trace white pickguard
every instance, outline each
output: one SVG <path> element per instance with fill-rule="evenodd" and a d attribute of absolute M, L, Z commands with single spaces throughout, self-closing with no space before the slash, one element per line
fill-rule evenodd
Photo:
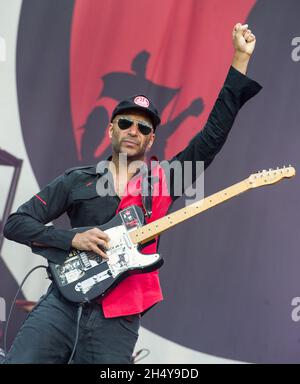
<path fill-rule="evenodd" d="M 80 291 L 85 294 L 96 284 L 108 278 L 116 278 L 123 273 L 131 269 L 143 268 L 154 264 L 161 257 L 157 254 L 150 254 L 144 255 L 139 252 L 136 245 L 132 243 L 126 229 L 123 225 L 122 225 L 108 229 L 105 231 L 111 239 L 109 243 L 109 248 L 106 252 L 108 257 L 107 265 L 108 269 L 76 284 L 75 290 Z"/>

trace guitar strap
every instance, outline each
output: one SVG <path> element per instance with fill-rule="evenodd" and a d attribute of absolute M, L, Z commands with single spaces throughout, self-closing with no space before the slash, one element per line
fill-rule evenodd
<path fill-rule="evenodd" d="M 159 180 L 158 176 L 153 176 L 152 173 L 152 161 L 153 161 L 158 164 L 158 160 L 156 156 L 152 156 L 150 160 L 150 164 L 149 167 L 145 167 L 142 173 L 142 183 L 141 187 L 142 193 L 142 201 L 145 212 L 145 214 L 148 219 L 151 217 L 152 213 L 152 200 L 154 187 L 154 183 L 158 182 Z"/>

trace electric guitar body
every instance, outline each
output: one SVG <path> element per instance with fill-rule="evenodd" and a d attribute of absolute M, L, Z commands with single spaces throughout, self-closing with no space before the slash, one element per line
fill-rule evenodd
<path fill-rule="evenodd" d="M 73 302 L 80 302 L 89 301 L 99 296 L 101 297 L 106 294 L 126 277 L 133 274 L 150 272 L 159 268 L 163 263 L 163 259 L 157 254 L 143 254 L 139 252 L 140 244 L 133 244 L 129 235 L 132 230 L 142 227 L 144 223 L 144 215 L 142 209 L 137 206 L 130 206 L 122 211 L 106 224 L 96 227 L 107 233 L 110 238 L 109 247 L 107 251 L 108 260 L 101 257 L 91 251 L 81 251 L 73 249 L 69 254 L 63 265 L 55 264 L 50 262 L 49 266 L 53 280 L 65 298 Z M 72 230 L 76 232 L 82 232 L 95 227 L 83 227 Z"/>

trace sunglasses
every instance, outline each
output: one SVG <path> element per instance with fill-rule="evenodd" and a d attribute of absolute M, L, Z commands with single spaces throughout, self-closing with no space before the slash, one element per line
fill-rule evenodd
<path fill-rule="evenodd" d="M 129 128 L 134 124 L 136 124 L 141 134 L 146 135 L 144 136 L 148 135 L 153 131 L 154 131 L 153 127 L 143 122 L 126 117 L 121 117 L 116 120 L 118 126 L 121 130 L 125 130 Z"/>

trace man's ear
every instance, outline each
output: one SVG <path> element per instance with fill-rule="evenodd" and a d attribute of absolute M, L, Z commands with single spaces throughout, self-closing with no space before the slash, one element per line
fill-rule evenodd
<path fill-rule="evenodd" d="M 108 129 L 109 127 L 109 138 L 112 139 L 113 131 L 113 125 L 114 124 L 110 123 Z"/>

